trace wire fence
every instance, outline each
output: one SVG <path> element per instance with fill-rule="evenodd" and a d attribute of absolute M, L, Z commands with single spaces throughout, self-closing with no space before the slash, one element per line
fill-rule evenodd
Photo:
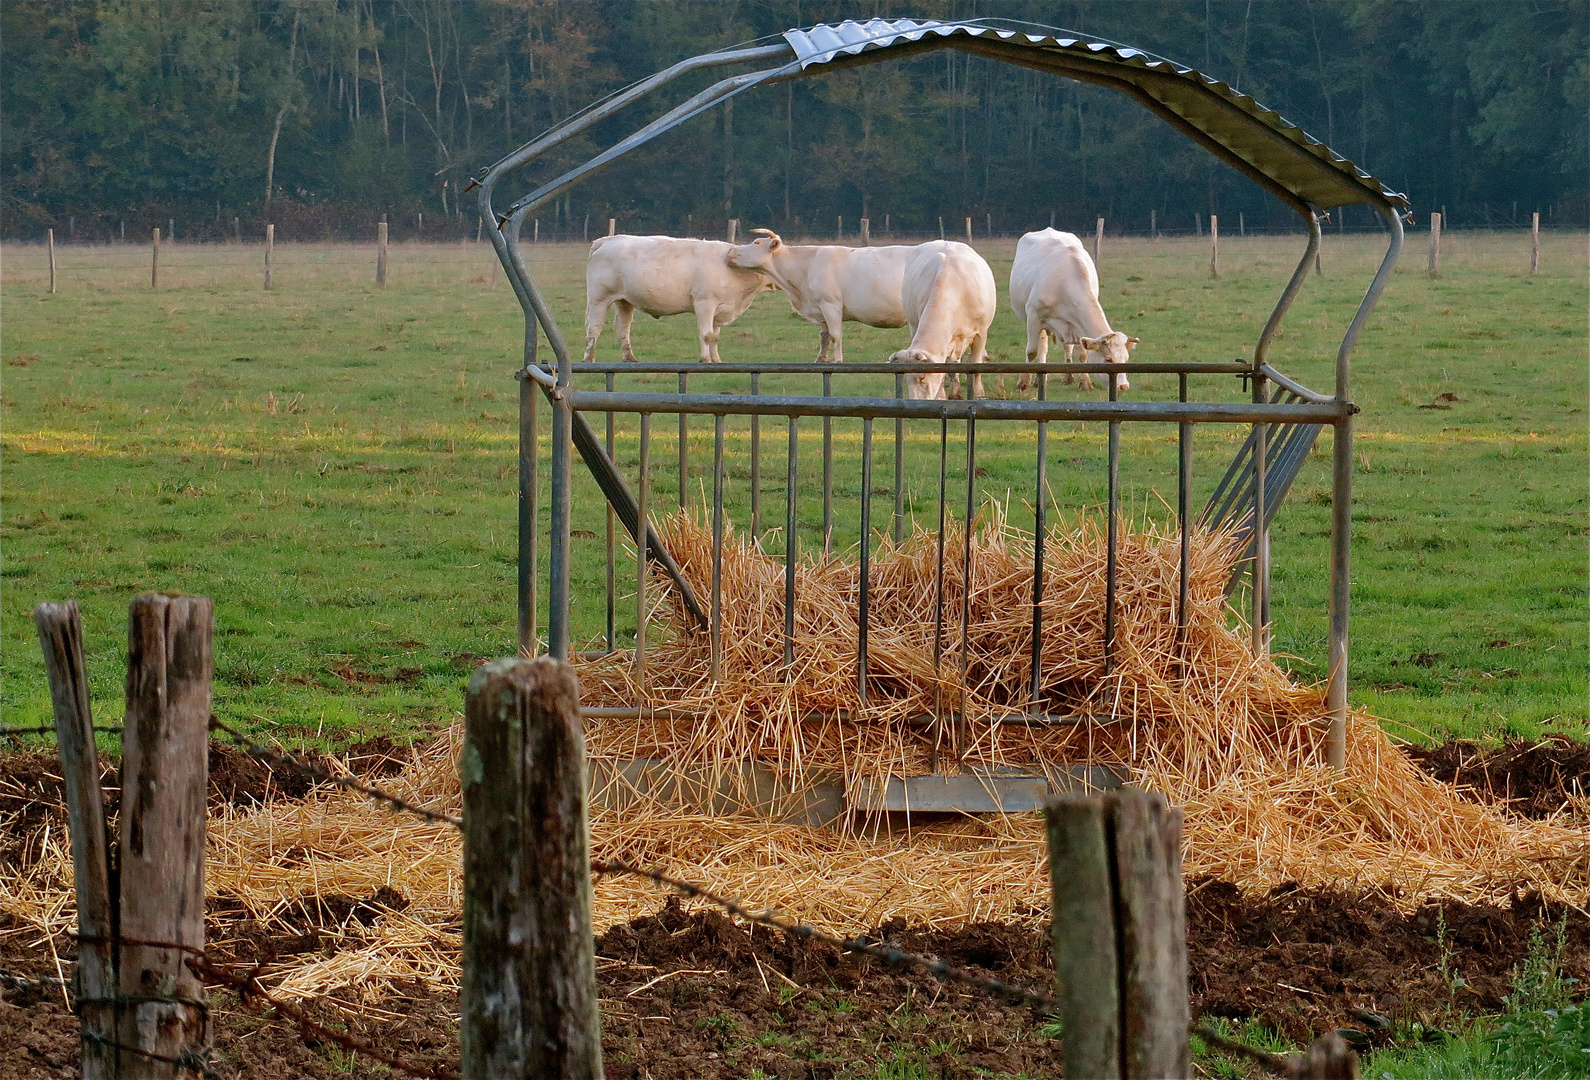
<path fill-rule="evenodd" d="M 780 918 L 771 907 L 756 908 L 669 874 L 617 860 L 591 860 L 590 869 L 594 876 L 627 876 L 643 878 L 689 898 L 715 906 L 735 918 L 779 931 L 794 941 L 814 942 L 832 947 L 845 955 L 870 957 L 889 970 L 924 974 L 942 983 L 963 986 L 1009 1004 L 1024 1006 L 1049 1016 L 1060 1004 L 1050 993 L 996 979 L 931 956 L 909 952 L 865 937 L 837 937 L 805 923 Z M 446 1066 L 425 1064 L 388 1053 L 369 1041 L 320 1023 L 298 1004 L 271 993 L 260 980 L 264 962 L 242 966 L 181 945 L 124 938 L 76 938 L 82 942 L 170 947 L 192 953 L 187 966 L 208 983 L 232 989 L 247 1008 L 295 1027 L 306 1043 L 329 1042 L 403 1073 L 432 1080 L 457 1080 L 459 1072 Z M 398 812 L 463 830 L 462 818 L 408 801 L 383 790 L 258 743 L 234 727 L 212 716 L 209 729 L 226 737 L 225 745 L 234 746 L 277 771 L 350 790 Z M 1284 1057 L 1232 1040 L 1204 1025 L 1190 1030 L 1216 1049 L 1244 1057 L 1280 1076 L 1299 1076 L 1304 1055 Z M 199 1073 L 205 1080 L 220 1079 L 212 1066 L 212 1051 L 168 1057 L 92 1035 L 106 1046 Z M 73 989 L 73 981 L 59 978 L 32 978 L 0 970 L 0 987 L 22 992 Z M 54 734 L 53 726 L 0 729 L 0 733 Z M 169 999 L 208 1011 L 207 1002 Z M 72 1010 L 79 1013 L 86 999 L 74 999 Z M 94 730 L 121 731 L 118 726 Z"/>

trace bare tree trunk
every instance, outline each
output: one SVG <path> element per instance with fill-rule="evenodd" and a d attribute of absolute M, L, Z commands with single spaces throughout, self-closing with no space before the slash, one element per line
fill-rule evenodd
<path fill-rule="evenodd" d="M 277 113 L 268 150 L 266 167 L 267 171 L 264 205 L 269 206 L 273 196 L 274 162 L 282 123 L 287 112 L 291 106 L 291 86 L 288 87 L 288 99 L 284 101 Z M 302 9 L 295 9 L 293 26 L 291 31 L 288 69 L 287 76 L 290 85 L 295 75 L 296 40 Z"/>
<path fill-rule="evenodd" d="M 384 85 L 384 76 L 381 59 L 378 47 L 374 47 L 373 51 L 377 70 L 377 78 L 381 109 L 383 135 L 389 145 L 390 137 L 387 103 Z"/>

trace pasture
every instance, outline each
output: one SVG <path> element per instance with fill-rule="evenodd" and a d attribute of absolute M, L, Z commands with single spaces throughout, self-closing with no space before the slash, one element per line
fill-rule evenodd
<path fill-rule="evenodd" d="M 4 251 L 0 385 L 3 490 L 0 705 L 9 724 L 47 722 L 50 700 L 29 613 L 39 600 L 76 598 L 83 607 L 93 701 L 99 719 L 120 716 L 126 603 L 136 593 L 169 588 L 216 598 L 216 712 L 299 744 L 419 735 L 443 726 L 461 710 L 463 677 L 478 659 L 514 649 L 516 368 L 522 330 L 518 309 L 487 245 L 395 245 L 386 289 L 374 287 L 374 245 L 278 243 L 272 291 L 261 291 L 258 246 L 165 246 L 159 290 L 150 290 L 146 247 L 63 247 L 58 294 L 48 295 L 43 248 L 16 244 Z M 1587 480 L 1584 235 L 1545 236 L 1540 276 L 1529 278 L 1527 234 L 1446 233 L 1442 276 L 1428 280 L 1417 232 L 1355 355 L 1353 398 L 1364 408 L 1357 431 L 1351 700 L 1389 721 L 1393 735 L 1437 739 L 1586 731 Z M 1223 238 L 1220 279 L 1209 278 L 1206 240 L 1107 239 L 1099 272 L 1113 325 L 1143 339 L 1135 359 L 1228 360 L 1246 355 L 1301 247 L 1301 238 Z M 1323 675 L 1330 434 L 1324 435 L 1275 522 L 1273 554 L 1276 649 L 1304 679 Z M 1329 389 L 1336 345 L 1384 246 L 1379 235 L 1332 235 L 1271 356 L 1275 366 L 1317 389 Z M 1169 519 L 1175 479 L 1175 428 L 1136 424 L 1123 427 L 1123 504 L 1136 519 Z M 1096 512 L 1105 492 L 1104 429 L 1054 423 L 1050 436 L 1052 500 L 1063 515 Z M 818 333 L 769 293 L 722 336 L 725 360 L 811 358 Z M 576 638 L 593 641 L 602 631 L 602 502 L 576 469 Z M 1031 438 L 982 427 L 979 485 L 1019 522 L 1031 497 Z M 584 246 L 540 245 L 534 264 L 573 348 L 582 338 Z M 1021 360 L 1024 336 L 1004 296 L 1015 239 L 979 242 L 1001 285 L 990 358 Z M 694 359 L 694 320 L 636 320 L 635 349 L 645 359 Z M 1243 434 L 1209 427 L 1198 434 L 1193 505 L 1201 506 Z M 936 481 L 936 424 L 908 432 L 907 488 L 925 513 Z M 802 546 L 818 545 L 819 421 L 802 425 Z M 782 518 L 783 423 L 763 424 L 764 518 Z M 836 547 L 854 543 L 859 477 L 842 449 L 836 471 Z M 676 508 L 673 420 L 654 425 L 655 508 Z M 742 422 L 728 438 L 730 516 L 744 527 L 748 444 Z M 847 357 L 881 361 L 907 334 L 845 324 Z M 710 420 L 693 422 L 692 502 L 710 463 Z M 1173 398 L 1174 376 L 1135 378 L 1132 396 Z M 835 392 L 891 392 L 889 378 L 838 377 Z M 1222 376 L 1194 384 L 1195 398 L 1238 397 L 1242 389 Z M 893 425 L 879 425 L 879 479 L 891 484 Z M 633 477 L 635 433 L 620 426 L 617 458 Z M 859 441 L 859 420 L 835 423 L 841 449 Z M 729 377 L 702 373 L 689 388 L 709 392 Z M 991 395 L 1015 394 L 1014 378 L 988 379 Z M 618 356 L 610 326 L 598 358 Z M 874 522 L 888 522 L 886 496 L 874 501 Z M 620 638 L 634 617 L 620 597 Z M 952 494 L 963 467 L 951 446 Z M 1053 396 L 1085 393 L 1052 379 Z"/>

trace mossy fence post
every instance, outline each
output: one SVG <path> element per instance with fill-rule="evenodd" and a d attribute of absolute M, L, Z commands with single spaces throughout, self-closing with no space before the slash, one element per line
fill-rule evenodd
<path fill-rule="evenodd" d="M 175 1080 L 200 1075 L 211 1037 L 202 984 L 187 962 L 203 954 L 208 726 L 211 709 L 213 603 L 206 597 L 147 594 L 134 600 L 130 609 L 119 850 L 113 874 L 93 737 L 79 615 L 75 603 L 40 605 L 34 613 L 50 681 L 70 819 L 79 916 L 78 1008 L 81 1019 L 84 1080 Z"/>
<path fill-rule="evenodd" d="M 1182 814 L 1157 793 L 1126 789 L 1112 793 L 1051 799 L 1046 809 L 1053 902 L 1053 947 L 1062 1030 L 1064 1075 L 1114 1080 L 1177 1078 L 1190 1076 L 1189 1019 L 1185 909 L 1180 850 Z"/>
<path fill-rule="evenodd" d="M 464 814 L 464 929 L 461 995 L 461 1064 L 463 1077 L 599 1080 L 602 1076 L 600 1029 L 594 960 L 584 744 L 575 675 L 568 664 L 544 657 L 503 660 L 480 667 L 470 679 L 466 701 L 465 738 L 460 764 Z"/>

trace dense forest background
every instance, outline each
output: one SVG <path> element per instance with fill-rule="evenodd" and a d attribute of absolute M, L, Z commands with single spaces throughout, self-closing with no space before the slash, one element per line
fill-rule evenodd
<path fill-rule="evenodd" d="M 398 236 L 474 234 L 478 205 L 459 190 L 483 167 L 593 100 L 690 55 L 823 21 L 882 16 L 1025 19 L 1138 46 L 1223 79 L 1278 111 L 1411 198 L 1417 215 L 1445 208 L 1450 226 L 1512 224 L 1539 209 L 1549 225 L 1585 223 L 1590 95 L 1587 0 L 1116 0 L 1112 2 L 733 0 L 8 0 L 1 6 L 0 225 L 7 236 L 105 239 L 174 223 L 179 239 L 220 237 L 273 220 L 284 237 L 366 236 L 383 212 Z M 616 216 L 622 230 L 720 233 L 726 220 L 830 236 L 838 218 L 890 220 L 895 231 L 936 232 L 938 216 L 1008 233 L 1048 222 L 1087 230 L 1098 213 L 1126 231 L 1192 229 L 1195 214 L 1244 215 L 1249 228 L 1293 226 L 1280 203 L 1114 93 L 949 51 L 749 93 L 634 154 L 542 213 L 542 233 L 575 236 Z M 705 73 L 560 148 L 532 179 L 547 179 L 611 143 L 715 77 Z M 1368 210 L 1349 208 L 1347 227 L 1372 227 Z"/>

